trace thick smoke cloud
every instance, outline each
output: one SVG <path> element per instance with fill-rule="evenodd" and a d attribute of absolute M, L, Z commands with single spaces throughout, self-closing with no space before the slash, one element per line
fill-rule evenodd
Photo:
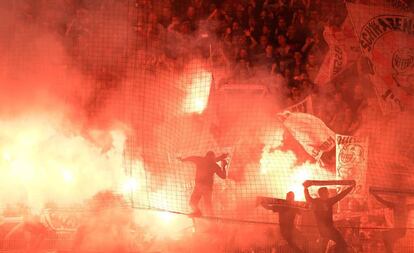
<path fill-rule="evenodd" d="M 4 142 L 2 168 L 28 168 L 34 175 L 39 172 L 38 167 L 42 167 L 47 178 L 21 178 L 22 193 L 16 193 L 15 201 L 24 201 L 37 210 L 50 200 L 63 204 L 82 201 L 99 191 L 109 188 L 118 190 L 124 179 L 124 169 L 134 177 L 125 188 L 125 192 L 134 191 L 135 205 L 184 212 L 188 211 L 187 201 L 192 188 L 193 168 L 176 161 L 177 156 L 204 155 L 207 150 L 230 153 L 232 161 L 227 182 L 217 181 L 215 196 L 220 215 L 237 219 L 257 219 L 274 221 L 277 217 L 254 208 L 254 198 L 258 195 L 270 195 L 283 198 L 286 191 L 292 190 L 301 198 L 301 181 L 308 179 L 332 179 L 334 174 L 313 163 L 303 150 L 288 136 L 275 116 L 288 96 L 280 77 L 259 71 L 254 80 L 239 78 L 238 82 L 245 84 L 259 80 L 271 83 L 272 95 L 248 94 L 230 97 L 222 93 L 210 93 L 205 110 L 198 112 L 192 107 L 205 104 L 196 100 L 213 78 L 212 86 L 220 86 L 218 70 L 212 78 L 211 60 L 204 57 L 210 53 L 219 58 L 224 54 L 217 49 L 221 43 L 212 35 L 204 36 L 215 27 L 214 21 L 203 22 L 195 38 L 175 34 L 169 35 L 160 27 L 153 27 L 143 15 L 144 9 L 135 8 L 125 1 L 84 1 L 83 5 L 73 5 L 66 1 L 22 1 L 2 1 L 0 11 L 0 52 L 2 56 L 0 60 L 0 119 L 4 123 L 0 129 L 0 141 Z M 410 129 L 411 116 L 403 116 L 392 121 L 380 120 L 376 110 L 372 110 L 364 122 L 359 133 L 371 136 L 372 149 L 370 179 L 376 184 L 401 167 L 405 170 L 412 167 Z M 234 235 L 234 247 L 247 248 L 256 243 L 261 243 L 269 227 L 260 232 L 247 226 L 229 226 L 206 238 L 200 238 L 206 245 L 195 243 L 189 246 L 202 247 L 192 252 L 212 252 L 209 244 L 212 238 L 218 241 L 230 233 Z M 0 195 L 2 201 L 10 200 L 10 192 L 16 192 L 6 176 L 0 182 L 8 189 L 7 195 Z M 332 99 L 331 89 L 323 90 L 317 99 L 327 101 Z M 157 217 L 143 215 L 135 219 L 140 222 Z M 32 167 L 26 164 L 12 163 L 13 159 L 37 165 Z M 124 214 L 109 212 L 108 215 L 122 218 Z M 281 176 L 290 182 L 278 184 Z M 59 187 L 67 181 L 69 185 L 64 190 Z M 21 142 L 32 140 L 22 149 Z M 87 189 L 76 187 L 80 185 L 88 185 Z M 45 167 L 45 161 L 55 161 Z M 381 173 L 376 173 L 375 167 L 381 168 Z M 393 186 L 397 185 L 397 180 L 389 182 Z M 38 190 L 40 185 L 48 194 Z M 254 231 L 256 237 L 246 236 Z M 196 99 L 190 96 L 196 90 Z M 396 131 L 403 133 L 394 138 Z M 89 183 L 92 176 L 95 183 Z"/>
<path fill-rule="evenodd" d="M 125 147 L 126 125 L 121 122 L 121 118 L 112 116 L 119 111 L 120 104 L 111 104 L 111 92 L 105 100 L 96 98 L 101 91 L 109 88 L 97 80 L 99 77 L 85 73 L 85 68 L 92 67 L 86 63 L 82 65 L 77 55 L 73 53 L 74 45 L 68 42 L 68 37 L 64 35 L 69 29 L 68 27 L 79 12 L 69 6 L 67 2 L 41 1 L 2 1 L 0 10 L 2 19 L 0 33 L 1 67 L 0 80 L 1 91 L 0 99 L 1 103 L 0 116 L 2 126 L 0 131 L 1 141 L 3 179 L 6 189 L 2 198 L 3 203 L 23 201 L 27 205 L 37 209 L 49 201 L 65 204 L 81 202 L 100 190 L 109 188 L 119 190 L 124 174 L 123 158 Z M 110 52 L 102 57 L 100 68 L 108 68 L 108 62 L 119 52 Z M 115 41 L 109 41 L 116 47 L 125 41 L 121 38 Z M 90 184 L 84 184 L 90 175 L 96 179 Z M 98 9 L 96 13 L 103 21 L 103 13 Z M 90 113 L 97 108 L 101 109 L 96 114 Z M 97 28 L 91 27 L 96 32 L 103 33 Z M 96 59 L 92 53 L 91 61 Z M 92 100 L 94 106 L 90 106 Z"/>

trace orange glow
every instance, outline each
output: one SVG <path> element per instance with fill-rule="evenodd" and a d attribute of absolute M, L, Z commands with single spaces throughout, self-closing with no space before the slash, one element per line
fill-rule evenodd
<path fill-rule="evenodd" d="M 286 192 L 293 191 L 295 194 L 295 199 L 299 201 L 304 201 L 303 182 L 306 180 L 316 179 L 321 180 L 331 180 L 335 179 L 335 175 L 327 171 L 323 168 L 319 166 L 319 164 L 307 162 L 299 166 L 297 164 L 296 166 L 297 158 L 296 154 L 291 151 L 284 151 L 277 149 L 280 145 L 279 142 L 276 146 L 273 142 L 272 145 L 266 145 L 262 153 L 262 156 L 260 162 L 260 175 L 267 179 L 274 181 L 266 193 L 278 198 L 285 198 Z"/>
<path fill-rule="evenodd" d="M 159 215 L 158 215 L 160 219 L 166 223 L 170 223 L 174 217 L 174 215 L 172 213 L 168 212 L 159 212 Z"/>
<path fill-rule="evenodd" d="M 193 223 L 191 219 L 184 215 L 176 214 L 168 212 L 161 211 L 139 210 L 134 214 L 136 215 L 135 220 L 139 221 L 140 225 L 146 227 L 148 234 L 156 235 L 157 238 L 162 239 L 167 238 L 177 240 L 187 235 L 193 231 Z"/>
<path fill-rule="evenodd" d="M 98 191 L 108 189 L 115 189 L 124 179 L 123 158 L 125 135 L 119 131 L 110 132 L 113 141 L 111 149 L 104 153 L 100 147 L 75 132 L 70 132 L 53 118 L 38 115 L 34 117 L 28 117 L 0 122 L 0 168 L 2 175 L 0 182 L 2 189 L 0 193 L 0 204 L 10 204 L 23 203 L 37 210 L 41 209 L 46 202 L 53 202 L 63 205 L 79 203 L 91 197 Z M 65 132 L 58 130 L 65 128 Z"/>
<path fill-rule="evenodd" d="M 185 81 L 186 91 L 187 94 L 184 103 L 184 112 L 189 113 L 198 113 L 200 114 L 206 109 L 210 93 L 210 89 L 212 80 L 212 74 L 204 69 L 199 69 L 195 72 L 191 73 L 189 79 Z"/>
<path fill-rule="evenodd" d="M 69 170 L 63 170 L 62 173 L 63 178 L 65 182 L 70 183 L 74 181 L 74 177 L 71 171 Z"/>
<path fill-rule="evenodd" d="M 134 178 L 130 177 L 132 178 L 126 178 L 123 183 L 121 187 L 123 189 L 121 189 L 123 194 L 128 194 L 132 192 L 134 192 L 140 189 L 140 185 L 138 179 Z"/>

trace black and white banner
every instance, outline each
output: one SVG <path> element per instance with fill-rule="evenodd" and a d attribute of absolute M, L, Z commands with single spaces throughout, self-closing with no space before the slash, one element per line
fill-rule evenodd
<path fill-rule="evenodd" d="M 341 28 L 339 29 L 329 26 L 325 26 L 323 34 L 324 38 L 328 45 L 329 49 L 322 64 L 318 74 L 316 77 L 314 82 L 319 85 L 324 85 L 332 80 L 339 74 L 343 71 L 351 64 L 356 62 L 361 55 L 359 45 L 354 33 L 351 21 L 349 17 L 347 17 L 344 22 Z"/>
<path fill-rule="evenodd" d="M 357 184 L 357 188 L 360 193 L 366 192 L 366 178 L 368 155 L 368 139 L 352 136 L 342 135 L 336 134 L 336 172 L 338 180 L 355 180 Z"/>
<path fill-rule="evenodd" d="M 297 112 L 286 112 L 278 115 L 282 120 L 283 124 L 286 128 L 291 134 L 301 145 L 307 153 L 317 160 L 319 160 L 324 152 L 327 152 L 331 150 L 335 147 L 335 133 L 330 129 L 326 125 L 322 120 L 310 114 Z"/>
<path fill-rule="evenodd" d="M 310 95 L 305 98 L 305 99 L 298 103 L 288 107 L 283 111 L 297 112 L 308 113 L 312 114 L 313 113 L 313 109 L 312 98 Z"/>
<path fill-rule="evenodd" d="M 389 9 L 379 6 L 368 6 L 360 4 L 354 4 L 348 3 L 347 7 L 363 54 L 369 63 L 370 69 L 369 77 L 374 86 L 381 108 L 384 114 L 389 114 L 404 111 L 412 108 L 414 91 L 414 14 L 394 9 Z"/>

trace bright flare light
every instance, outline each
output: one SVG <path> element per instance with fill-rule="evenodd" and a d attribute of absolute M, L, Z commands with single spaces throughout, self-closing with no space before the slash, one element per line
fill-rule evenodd
<path fill-rule="evenodd" d="M 126 179 L 122 186 L 122 193 L 125 194 L 126 194 L 137 191 L 139 188 L 139 182 L 134 178 L 130 178 Z"/>
<path fill-rule="evenodd" d="M 53 117 L 38 114 L 33 117 L 25 117 L 0 122 L 0 152 L 2 156 L 0 160 L 0 167 L 1 173 L 0 184 L 2 188 L 0 192 L 0 201 L 3 205 L 21 203 L 25 204 L 35 210 L 41 209 L 44 204 L 51 201 L 61 205 L 68 205 L 80 203 L 94 195 L 98 191 L 110 189 L 114 189 L 124 177 L 122 169 L 125 137 L 123 133 L 118 131 L 109 132 L 113 141 L 111 149 L 103 153 L 101 148 L 95 144 L 74 131 L 69 132 L 67 127 Z M 65 128 L 65 132 L 59 130 Z"/>
<path fill-rule="evenodd" d="M 175 215 L 169 212 L 161 212 L 159 213 L 159 217 L 163 222 L 168 223 L 170 223 L 172 220 L 174 216 Z"/>
<path fill-rule="evenodd" d="M 70 183 L 74 181 L 74 177 L 71 171 L 67 170 L 63 170 L 62 174 L 65 182 Z"/>
<path fill-rule="evenodd" d="M 335 179 L 335 175 L 316 164 L 307 162 L 299 166 L 296 165 L 297 159 L 296 155 L 291 151 L 282 151 L 268 145 L 264 149 L 260 163 L 260 169 L 259 173 L 267 180 L 275 181 L 269 186 L 269 189 L 262 194 L 270 194 L 274 197 L 281 198 L 285 198 L 286 192 L 293 191 L 295 194 L 295 199 L 299 201 L 304 201 L 305 199 L 304 195 L 303 182 L 307 180 L 331 180 Z"/>
<path fill-rule="evenodd" d="M 11 159 L 11 157 L 10 153 L 6 150 L 4 150 L 3 153 L 3 159 L 6 161 L 10 161 Z"/>
<path fill-rule="evenodd" d="M 307 167 L 302 166 L 301 168 L 297 168 L 293 175 L 292 176 L 292 181 L 290 187 L 291 187 L 291 191 L 293 191 L 297 200 L 303 200 L 305 199 L 304 194 L 303 182 L 311 178 L 312 178 L 311 169 Z"/>
<path fill-rule="evenodd" d="M 188 81 L 184 81 L 187 94 L 184 103 L 184 111 L 187 113 L 198 113 L 200 114 L 206 109 L 210 93 L 210 89 L 212 80 L 212 74 L 209 72 L 202 69 L 198 69 L 197 72 L 191 74 L 191 76 Z"/>

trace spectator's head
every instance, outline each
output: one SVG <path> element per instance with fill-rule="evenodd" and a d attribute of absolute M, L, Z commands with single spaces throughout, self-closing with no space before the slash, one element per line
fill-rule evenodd
<path fill-rule="evenodd" d="M 195 8 L 193 6 L 189 6 L 187 9 L 186 16 L 187 14 L 187 18 L 191 19 L 195 19 L 196 18 L 195 15 L 196 15 Z"/>
<path fill-rule="evenodd" d="M 318 194 L 321 199 L 325 200 L 329 198 L 329 192 L 327 187 L 320 187 L 318 190 Z"/>
<path fill-rule="evenodd" d="M 316 21 L 320 20 L 319 19 L 319 14 L 317 10 L 311 10 L 310 13 L 310 19 L 312 19 Z"/>
<path fill-rule="evenodd" d="M 180 24 L 180 20 L 181 21 L 179 16 L 174 15 L 173 17 L 172 15 L 172 20 L 171 24 L 176 25 Z"/>
<path fill-rule="evenodd" d="M 144 27 L 142 23 L 140 22 L 137 23 L 137 28 L 136 28 L 138 33 L 142 33 L 144 31 Z"/>
<path fill-rule="evenodd" d="M 298 10 L 297 8 L 296 14 L 298 18 L 304 18 L 305 17 L 305 13 L 304 9 L 300 8 Z"/>
<path fill-rule="evenodd" d="M 249 17 L 249 19 L 248 24 L 250 28 L 252 28 L 256 27 L 257 23 L 256 19 L 253 17 Z"/>
<path fill-rule="evenodd" d="M 211 162 L 215 162 L 216 156 L 215 158 L 215 153 L 212 151 L 208 151 L 205 156 L 207 160 Z"/>
<path fill-rule="evenodd" d="M 262 10 L 259 15 L 260 19 L 262 20 L 266 19 L 267 14 L 266 10 Z"/>
<path fill-rule="evenodd" d="M 290 69 L 288 66 L 284 68 L 283 75 L 285 78 L 289 80 L 293 78 L 293 73 L 291 69 Z"/>
<path fill-rule="evenodd" d="M 238 4 L 236 11 L 236 15 L 238 19 L 239 17 L 239 19 L 243 17 L 244 15 L 245 9 L 243 5 L 242 4 Z"/>
<path fill-rule="evenodd" d="M 269 36 L 271 31 L 270 27 L 268 25 L 264 24 L 262 28 L 262 35 L 265 35 Z"/>
<path fill-rule="evenodd" d="M 316 66 L 317 64 L 317 58 L 315 54 L 311 52 L 308 55 L 307 59 L 307 63 L 312 66 Z"/>
<path fill-rule="evenodd" d="M 318 32 L 317 29 L 317 23 L 314 19 L 310 19 L 308 23 L 308 28 L 311 33 L 316 34 Z"/>
<path fill-rule="evenodd" d="M 259 40 L 260 46 L 262 46 L 264 49 L 269 43 L 269 41 L 268 36 L 264 35 L 261 35 Z"/>
<path fill-rule="evenodd" d="M 238 44 L 241 46 L 246 46 L 247 41 L 247 37 L 245 36 L 238 36 Z"/>
<path fill-rule="evenodd" d="M 295 51 L 293 56 L 295 60 L 296 63 L 301 63 L 302 61 L 302 53 L 299 51 Z"/>
<path fill-rule="evenodd" d="M 313 39 L 315 44 L 317 45 L 320 44 L 321 40 L 321 36 L 319 32 L 318 34 L 317 30 L 313 35 Z"/>
<path fill-rule="evenodd" d="M 267 17 L 269 21 L 270 19 L 270 21 L 274 20 L 274 12 L 269 9 L 267 12 Z"/>
<path fill-rule="evenodd" d="M 295 80 L 300 81 L 302 80 L 301 72 L 300 68 L 294 68 L 293 71 L 293 75 Z"/>
<path fill-rule="evenodd" d="M 240 48 L 238 56 L 239 59 L 247 59 L 248 57 L 248 52 L 246 48 Z"/>
<path fill-rule="evenodd" d="M 232 28 L 229 26 L 225 28 L 225 35 L 231 35 L 232 31 Z"/>
<path fill-rule="evenodd" d="M 293 203 L 295 200 L 295 196 L 294 192 L 290 191 L 286 194 L 286 199 L 288 203 Z"/>
<path fill-rule="evenodd" d="M 282 74 L 286 71 L 284 70 L 288 68 L 288 61 L 284 59 L 280 61 L 279 64 L 279 69 Z"/>
<path fill-rule="evenodd" d="M 292 40 L 293 39 L 294 39 L 296 35 L 296 31 L 297 31 L 295 26 L 292 25 L 288 27 L 287 32 L 286 34 L 288 38 Z"/>
<path fill-rule="evenodd" d="M 190 22 L 188 21 L 184 21 L 186 22 L 182 22 L 180 26 L 180 32 L 184 34 L 189 34 L 191 30 Z"/>
<path fill-rule="evenodd" d="M 279 46 L 283 47 L 287 45 L 287 43 L 285 35 L 281 34 L 277 36 L 277 38 Z"/>
<path fill-rule="evenodd" d="M 273 46 L 270 44 L 268 44 L 265 49 L 265 52 L 266 56 L 271 57 L 273 56 Z"/>
<path fill-rule="evenodd" d="M 303 87 L 307 89 L 312 93 L 317 93 L 318 91 L 318 86 L 316 86 L 313 82 L 312 83 L 309 79 L 308 75 L 305 73 L 302 74 L 303 78 L 302 83 L 302 87 Z"/>
<path fill-rule="evenodd" d="M 166 6 L 162 8 L 162 16 L 166 18 L 171 18 L 172 12 L 171 14 L 171 9 L 168 7 Z"/>
<path fill-rule="evenodd" d="M 232 30 L 236 32 L 236 31 L 240 31 L 240 25 L 237 21 L 233 21 L 232 24 Z"/>
<path fill-rule="evenodd" d="M 244 69 L 246 69 L 249 65 L 249 61 L 245 58 L 243 58 L 239 60 L 239 64 L 241 68 L 242 67 Z"/>
<path fill-rule="evenodd" d="M 286 29 L 287 27 L 287 23 L 285 18 L 283 17 L 279 17 L 277 27 L 280 29 Z"/>
<path fill-rule="evenodd" d="M 153 24 L 157 24 L 158 22 L 158 18 L 157 14 L 153 13 L 152 12 L 149 16 L 150 23 Z"/>
<path fill-rule="evenodd" d="M 250 4 L 247 6 L 247 13 L 249 17 L 253 17 L 254 13 L 254 6 Z"/>
<path fill-rule="evenodd" d="M 331 24 L 335 26 L 340 27 L 342 23 L 342 19 L 341 15 L 334 15 L 333 20 L 332 18 L 332 22 Z"/>

